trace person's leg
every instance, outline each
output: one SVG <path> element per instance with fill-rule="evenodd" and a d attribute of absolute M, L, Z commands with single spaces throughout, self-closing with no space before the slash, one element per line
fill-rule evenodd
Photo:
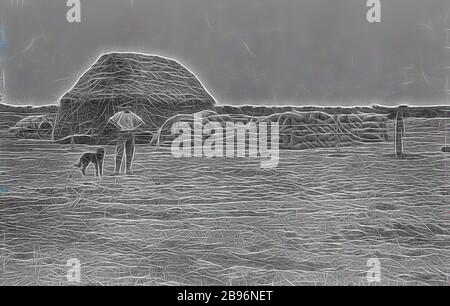
<path fill-rule="evenodd" d="M 125 142 L 121 140 L 119 140 L 116 146 L 116 150 L 115 169 L 115 174 L 119 174 L 122 162 L 124 151 L 125 146 Z"/>
<path fill-rule="evenodd" d="M 134 158 L 135 146 L 135 142 L 134 137 L 135 136 L 131 135 L 127 138 L 126 145 L 126 172 L 127 174 L 131 174 L 131 170 L 132 164 Z"/>
<path fill-rule="evenodd" d="M 99 165 L 98 163 L 100 177 L 104 176 L 103 175 L 103 167 L 104 157 L 102 157 L 99 161 Z"/>

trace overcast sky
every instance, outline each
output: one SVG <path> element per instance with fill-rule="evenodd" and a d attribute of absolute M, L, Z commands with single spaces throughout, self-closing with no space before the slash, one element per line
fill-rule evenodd
<path fill-rule="evenodd" d="M 6 48 L 0 48 L 0 63 L 7 75 L 6 90 L 8 102 L 15 104 L 56 104 L 60 96 L 71 87 L 80 74 L 104 51 L 134 51 L 158 54 L 178 59 L 195 73 L 220 103 L 357 105 L 370 104 L 376 102 L 390 105 L 405 102 L 412 104 L 445 104 L 445 67 L 450 65 L 450 49 L 445 49 L 446 12 L 450 13 L 450 0 L 382 0 L 382 21 L 378 24 L 369 24 L 366 19 L 366 0 L 88 0 L 82 0 L 81 24 L 69 24 L 66 20 L 66 0 L 0 0 L 1 21 L 6 31 Z"/>

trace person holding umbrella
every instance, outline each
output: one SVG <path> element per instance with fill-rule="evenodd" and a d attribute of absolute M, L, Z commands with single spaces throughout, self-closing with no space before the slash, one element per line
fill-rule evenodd
<path fill-rule="evenodd" d="M 109 120 L 116 127 L 119 129 L 116 144 L 115 172 L 116 175 L 120 173 L 124 152 L 125 154 L 126 165 L 125 170 L 126 174 L 132 174 L 131 169 L 135 151 L 135 134 L 138 128 L 144 123 L 142 119 L 137 115 L 129 110 L 124 110 L 126 111 L 121 111 L 112 116 Z"/>

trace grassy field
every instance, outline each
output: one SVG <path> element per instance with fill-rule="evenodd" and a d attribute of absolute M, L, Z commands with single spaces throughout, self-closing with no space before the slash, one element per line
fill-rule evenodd
<path fill-rule="evenodd" d="M 260 161 L 256 159 L 197 158 L 179 159 L 172 157 L 169 150 L 138 145 L 133 176 L 113 176 L 113 147 L 107 148 L 105 177 L 101 180 L 94 177 L 92 168 L 84 179 L 73 166 L 82 152 L 94 149 L 84 146 L 62 146 L 43 141 L 19 140 L 2 135 L 0 142 L 0 285 L 66 285 L 67 259 L 78 258 L 81 263 L 81 283 L 97 285 L 304 285 L 366 285 L 367 259 L 378 258 L 381 263 L 381 284 L 389 285 L 408 284 L 448 285 L 450 261 L 450 155 L 440 152 L 445 140 L 445 120 L 410 120 L 407 124 L 406 150 L 418 154 L 416 159 L 397 160 L 392 157 L 392 143 L 372 144 L 361 147 L 344 148 L 343 156 L 335 157 L 333 150 L 297 151 L 281 151 L 279 167 L 272 169 L 260 169 Z"/>

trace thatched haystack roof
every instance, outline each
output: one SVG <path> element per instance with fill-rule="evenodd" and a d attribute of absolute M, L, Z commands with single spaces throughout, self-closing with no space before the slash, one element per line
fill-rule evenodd
<path fill-rule="evenodd" d="M 165 120 L 178 113 L 192 113 L 215 106 L 215 100 L 193 73 L 177 61 L 156 55 L 146 55 L 138 53 L 109 53 L 101 56 L 80 78 L 70 91 L 61 98 L 57 120 L 54 131 L 54 140 L 73 134 L 87 134 L 99 137 L 106 137 L 110 134 L 108 123 L 109 118 L 119 111 L 129 110 L 137 114 L 144 120 L 147 131 L 156 131 Z"/>

